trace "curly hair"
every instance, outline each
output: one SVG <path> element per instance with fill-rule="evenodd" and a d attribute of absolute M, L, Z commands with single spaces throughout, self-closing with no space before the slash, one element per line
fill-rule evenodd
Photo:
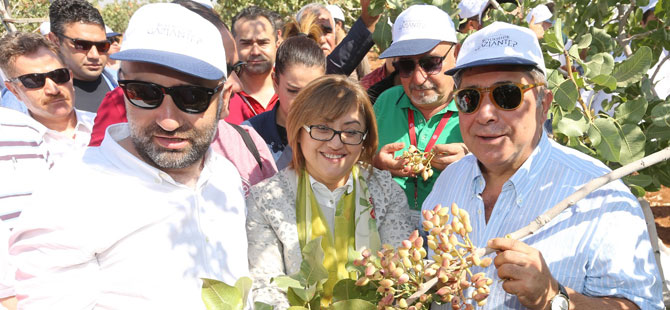
<path fill-rule="evenodd" d="M 98 25 L 104 29 L 105 25 L 102 17 L 99 11 L 88 2 L 84 0 L 55 0 L 51 5 L 49 9 L 50 28 L 51 32 L 62 35 L 65 31 L 65 25 L 77 22 L 88 24 L 94 24 Z"/>

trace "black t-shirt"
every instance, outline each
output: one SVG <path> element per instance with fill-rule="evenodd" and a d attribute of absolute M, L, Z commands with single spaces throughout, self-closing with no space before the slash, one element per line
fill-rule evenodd
<path fill-rule="evenodd" d="M 80 110 L 96 113 L 103 99 L 107 92 L 111 91 L 107 83 L 104 79 L 101 74 L 96 80 L 90 81 L 84 81 L 73 78 L 73 82 L 75 91 L 75 107 Z"/>

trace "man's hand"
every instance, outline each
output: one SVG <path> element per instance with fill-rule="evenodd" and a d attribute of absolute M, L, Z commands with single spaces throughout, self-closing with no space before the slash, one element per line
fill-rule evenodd
<path fill-rule="evenodd" d="M 535 21 L 535 16 L 531 16 L 531 19 L 529 23 L 528 24 L 528 28 L 534 32 L 538 40 L 541 40 L 544 36 L 545 31 L 541 24 L 541 23 L 536 24 Z"/>
<path fill-rule="evenodd" d="M 541 252 L 520 241 L 511 239 L 501 238 L 496 238 L 488 241 L 488 247 L 498 251 L 496 257 L 493 261 L 498 274 L 499 278 L 504 280 L 502 287 L 506 292 L 517 296 L 522 305 L 528 308 L 537 310 L 548 309 L 551 298 L 558 294 L 558 283 L 551 274 L 542 256 Z"/>
<path fill-rule="evenodd" d="M 360 1 L 361 7 L 361 14 L 360 18 L 364 23 L 369 31 L 372 33 L 374 32 L 376 23 L 380 20 L 380 15 L 374 16 L 370 16 L 369 11 L 370 0 L 362 0 Z"/>
<path fill-rule="evenodd" d="M 468 152 L 468 150 L 464 143 L 451 143 L 449 144 L 438 144 L 434 145 L 433 150 L 435 153 L 435 155 L 431 161 L 431 165 L 432 167 L 441 171 L 445 169 L 448 165 L 460 159 L 465 156 Z"/>
<path fill-rule="evenodd" d="M 376 154 L 373 160 L 373 165 L 377 168 L 381 170 L 388 170 L 393 176 L 404 177 L 414 176 L 405 166 L 408 162 L 408 160 L 404 159 L 400 156 L 396 157 L 394 156 L 395 152 L 401 150 L 405 147 L 404 143 L 400 142 L 391 143 L 384 146 L 380 149 L 379 153 Z"/>

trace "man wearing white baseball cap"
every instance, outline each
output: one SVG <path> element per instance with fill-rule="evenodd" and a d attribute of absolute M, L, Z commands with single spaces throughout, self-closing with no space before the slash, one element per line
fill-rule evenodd
<path fill-rule="evenodd" d="M 16 291 L 22 309 L 205 309 L 201 296 L 202 278 L 217 279 L 233 285 L 237 279 L 248 274 L 245 206 L 239 173 L 228 160 L 212 151 L 210 145 L 215 135 L 222 104 L 231 95 L 231 86 L 224 83 L 226 76 L 225 54 L 220 33 L 212 23 L 178 4 L 158 3 L 145 5 L 135 12 L 128 25 L 121 51 L 111 56 L 120 60 L 124 79 L 118 82 L 124 91 L 128 122 L 109 126 L 101 146 L 88 149 L 82 160 L 56 171 L 34 194 L 34 200 L 25 210 L 10 239 L 10 252 L 18 268 Z"/>
<path fill-rule="evenodd" d="M 489 5 L 489 0 L 462 0 L 458 3 L 459 15 L 461 20 L 459 26 L 459 32 L 463 33 L 467 33 L 473 30 L 475 31 L 481 29 L 483 26 L 482 19 L 485 11 Z"/>
<path fill-rule="evenodd" d="M 393 44 L 381 54 L 380 58 L 396 57 L 393 63 L 402 83 L 385 91 L 377 99 L 374 108 L 379 129 L 379 151 L 373 162 L 378 169 L 388 170 L 393 174 L 394 178 L 404 190 L 417 225 L 420 218 L 419 210 L 425 198 L 431 190 L 438 174 L 449 164 L 464 156 L 467 151 L 462 141 L 458 127 L 458 112 L 452 100 L 453 82 L 452 78 L 441 73 L 453 67 L 455 59 L 456 33 L 453 22 L 448 14 L 434 5 L 413 5 L 400 14 L 393 25 Z M 411 172 L 405 167 L 406 161 L 399 157 L 411 144 L 424 152 L 434 151 L 435 155 L 431 163 L 435 174 L 426 179 Z"/>
<path fill-rule="evenodd" d="M 661 284 L 643 214 L 637 200 L 621 180 L 612 182 L 587 195 L 531 236 L 520 240 L 500 238 L 527 225 L 587 182 L 611 171 L 601 162 L 578 151 L 555 143 L 542 131 L 553 96 L 547 85 L 545 67 L 539 43 L 532 31 L 526 28 L 497 21 L 470 36 L 464 41 L 455 66 L 446 73 L 453 75 L 457 90 L 454 95 L 460 114 L 460 129 L 465 142 L 472 154 L 446 167 L 424 205 L 425 209 L 439 203 L 446 204 L 456 203 L 470 213 L 473 232 L 470 237 L 475 246 L 492 248 L 497 251 L 493 265 L 481 270 L 494 280 L 487 301 L 487 309 L 663 309 Z"/>

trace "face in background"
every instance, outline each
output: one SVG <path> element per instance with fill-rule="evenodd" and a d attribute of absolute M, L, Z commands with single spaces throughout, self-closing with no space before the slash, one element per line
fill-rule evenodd
<path fill-rule="evenodd" d="M 111 45 L 107 55 L 111 55 L 119 51 L 120 51 L 121 48 L 122 36 L 120 35 L 112 37 L 109 38 Z"/>
<path fill-rule="evenodd" d="M 41 122 L 67 119 L 74 113 L 74 91 L 72 79 L 62 84 L 58 84 L 46 77 L 45 83 L 43 87 L 34 89 L 26 88 L 20 81 L 8 82 L 5 85 L 15 94 L 17 98 L 24 102 L 29 110 L 32 117 Z M 14 78 L 25 74 L 36 73 L 46 73 L 58 69 L 67 67 L 60 60 L 56 54 L 47 48 L 42 47 L 32 54 L 24 55 L 17 57 L 13 66 L 14 70 L 14 75 L 7 78 Z"/>
<path fill-rule="evenodd" d="M 274 64 L 274 60 L 276 55 L 277 46 L 275 34 L 270 21 L 263 17 L 252 19 L 241 18 L 234 23 L 236 37 L 235 38 L 240 60 L 244 61 L 247 63 L 243 71 L 245 74 L 260 75 L 270 73 Z"/>
<path fill-rule="evenodd" d="M 524 92 L 521 104 L 515 111 L 504 111 L 493 105 L 488 93 L 483 93 L 479 108 L 471 114 L 459 113 L 460 128 L 465 144 L 481 163 L 483 171 L 494 169 L 516 171 L 530 155 L 540 139 L 544 122 L 553 97 L 551 92 L 543 88 L 534 88 Z M 486 66 L 467 70 L 463 73 L 460 88 L 476 87 L 481 88 L 491 87 L 506 82 L 518 83 L 526 85 L 535 83 L 528 73 L 520 71 L 503 71 L 497 67 Z M 544 91 L 543 102 L 538 106 L 537 100 L 539 91 Z"/>
<path fill-rule="evenodd" d="M 358 160 L 363 149 L 362 144 L 354 145 L 343 144 L 340 140 L 339 136 L 335 135 L 330 141 L 319 141 L 311 138 L 309 133 L 305 130 L 301 128 L 299 140 L 301 151 L 305 159 L 305 167 L 310 175 L 320 182 L 332 189 L 339 187 L 345 184 L 349 174 L 353 166 Z M 352 109 L 335 120 L 330 121 L 326 120 L 316 121 L 305 125 L 325 125 L 336 130 L 353 130 L 366 132 L 364 116 L 353 106 Z M 318 120 L 318 115 L 314 117 Z"/>
<path fill-rule="evenodd" d="M 398 57 L 398 59 L 410 59 L 416 62 L 423 57 L 429 56 L 442 57 L 449 51 L 442 63 L 442 68 L 435 74 L 429 75 L 417 64 L 410 76 L 406 78 L 400 77 L 401 83 L 405 92 L 413 104 L 418 107 L 436 107 L 446 103 L 452 93 L 454 87 L 453 78 L 442 73 L 455 65 L 454 48 L 448 51 L 453 43 L 442 42 L 426 53 L 414 56 Z"/>
<path fill-rule="evenodd" d="M 285 121 L 292 103 L 299 91 L 312 81 L 325 74 L 324 67 L 316 66 L 309 67 L 303 64 L 294 64 L 287 67 L 281 75 L 280 73 L 278 77 L 275 70 L 273 73 L 273 85 L 279 99 L 279 112 L 277 116 L 279 125 L 285 126 Z"/>
<path fill-rule="evenodd" d="M 72 70 L 74 77 L 79 80 L 90 81 L 96 80 L 101 74 L 107 62 L 108 54 L 98 51 L 96 47 L 92 46 L 90 50 L 86 51 L 76 49 L 72 41 L 66 38 L 60 37 L 53 33 L 49 33 L 49 38 L 58 45 L 64 60 L 68 68 Z M 107 40 L 105 30 L 102 26 L 96 24 L 74 23 L 65 24 L 63 35 L 73 39 L 79 39 L 88 41 L 99 42 Z"/>
<path fill-rule="evenodd" d="M 328 56 L 336 47 L 336 36 L 334 31 L 335 27 L 332 16 L 327 9 L 321 9 L 315 21 L 321 26 L 322 31 L 322 35 L 318 43 L 323 51 L 324 51 L 324 55 Z"/>
<path fill-rule="evenodd" d="M 233 37 L 231 32 L 226 29 L 221 32 L 222 40 L 224 48 L 226 55 L 226 64 L 230 67 L 234 66 L 239 60 L 238 52 L 235 41 Z M 231 89 L 232 93 L 236 93 L 242 90 L 242 84 L 239 78 L 235 72 L 227 72 L 227 79 L 225 83 L 229 85 Z M 229 100 L 224 100 L 226 101 L 222 102 L 223 105 L 220 117 L 223 119 L 229 115 Z"/>
<path fill-rule="evenodd" d="M 155 167 L 165 171 L 183 169 L 199 163 L 206 153 L 212 141 L 216 131 L 220 110 L 220 102 L 229 99 L 231 86 L 227 86 L 212 97 L 209 108 L 204 113 L 194 114 L 181 111 L 174 103 L 171 96 L 165 95 L 162 104 L 156 109 L 145 109 L 139 108 L 130 103 L 125 96 L 128 121 L 130 129 L 130 138 L 135 152 L 146 162 Z M 123 61 L 122 66 L 124 78 L 149 82 L 168 87 L 180 85 L 196 85 L 214 89 L 220 81 L 205 80 L 172 70 L 166 67 L 145 63 Z"/>

